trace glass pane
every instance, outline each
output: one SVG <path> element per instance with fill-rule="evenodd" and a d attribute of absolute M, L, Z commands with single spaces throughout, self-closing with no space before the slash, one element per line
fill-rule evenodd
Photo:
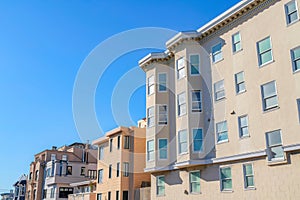
<path fill-rule="evenodd" d="M 292 2 L 286 5 L 287 12 L 288 14 L 293 12 L 296 11 L 296 6 L 295 2 Z"/>
<path fill-rule="evenodd" d="M 162 177 L 158 177 L 158 183 L 156 183 L 160 186 L 163 186 L 165 181 L 164 176 L 160 176 Z"/>
<path fill-rule="evenodd" d="M 184 142 L 187 141 L 187 134 L 186 133 L 188 132 L 184 131 L 180 131 L 179 134 L 179 140 L 180 142 Z"/>
<path fill-rule="evenodd" d="M 202 140 L 194 140 L 194 146 L 193 150 L 196 151 L 201 151 L 202 149 L 202 144 L 203 146 Z"/>
<path fill-rule="evenodd" d="M 248 176 L 250 177 L 246 177 L 246 187 L 253 187 L 254 185 L 254 177 L 252 176 Z"/>
<path fill-rule="evenodd" d="M 191 182 L 200 182 L 200 172 L 199 171 L 197 172 L 191 172 L 190 175 Z"/>
<path fill-rule="evenodd" d="M 201 111 L 201 102 L 193 102 L 192 105 L 192 110 L 195 111 Z"/>
<path fill-rule="evenodd" d="M 240 43 L 236 43 L 234 46 L 234 51 L 238 51 L 241 50 L 241 43 L 239 42 Z"/>
<path fill-rule="evenodd" d="M 196 139 L 202 139 L 202 129 L 194 129 L 193 132 L 193 138 Z"/>
<path fill-rule="evenodd" d="M 267 139 L 269 147 L 270 146 L 277 145 L 282 143 L 281 138 L 281 134 L 279 130 L 278 131 L 274 131 L 267 134 Z"/>
<path fill-rule="evenodd" d="M 249 134 L 248 131 L 248 127 L 243 127 L 241 130 L 241 136 L 247 136 Z"/>
<path fill-rule="evenodd" d="M 293 59 L 296 60 L 294 59 L 300 58 L 300 48 L 296 48 L 298 49 L 293 50 Z"/>
<path fill-rule="evenodd" d="M 271 49 L 271 47 L 270 38 L 266 38 L 266 39 L 258 43 L 259 53 L 260 55 L 263 51 L 264 52 L 267 50 Z"/>
<path fill-rule="evenodd" d="M 200 101 L 200 93 L 202 92 L 198 91 L 193 91 L 192 94 L 192 101 Z"/>
<path fill-rule="evenodd" d="M 163 187 L 159 187 L 158 194 L 161 195 L 165 194 L 165 188 Z"/>
<path fill-rule="evenodd" d="M 154 76 L 152 76 L 148 78 L 148 81 L 149 85 L 154 84 Z"/>
<path fill-rule="evenodd" d="M 252 165 L 250 164 L 246 164 L 248 165 L 244 165 L 245 173 L 247 175 L 252 175 L 253 174 Z"/>
<path fill-rule="evenodd" d="M 218 142 L 223 141 L 229 140 L 228 139 L 228 133 L 226 132 L 224 132 L 218 135 Z"/>
<path fill-rule="evenodd" d="M 218 44 L 212 48 L 212 53 L 214 54 L 219 51 L 221 51 L 222 45 L 220 42 L 219 44 Z"/>
<path fill-rule="evenodd" d="M 159 123 L 162 124 L 167 124 L 167 115 L 159 115 Z"/>
<path fill-rule="evenodd" d="M 289 22 L 290 23 L 294 22 L 294 21 L 298 20 L 298 16 L 297 12 L 295 12 L 293 13 L 288 16 Z"/>
<path fill-rule="evenodd" d="M 240 83 L 244 81 L 244 72 L 239 72 L 241 73 L 236 74 L 236 79 L 237 83 Z"/>
<path fill-rule="evenodd" d="M 225 121 L 226 122 L 221 122 L 217 124 L 217 132 L 220 132 L 227 131 L 227 122 Z"/>
<path fill-rule="evenodd" d="M 191 192 L 196 193 L 200 193 L 200 183 L 192 183 L 191 186 Z"/>
<path fill-rule="evenodd" d="M 300 69 L 300 59 L 296 61 L 295 64 L 294 68 L 296 69 L 294 69 L 295 71 Z"/>
<path fill-rule="evenodd" d="M 152 140 L 153 141 L 148 141 L 148 151 L 153 151 L 154 149 L 154 141 Z"/>
<path fill-rule="evenodd" d="M 178 73 L 178 79 L 185 77 L 185 69 L 183 68 L 179 70 Z"/>
<path fill-rule="evenodd" d="M 270 97 L 271 96 L 276 95 L 276 89 L 275 82 L 270 82 L 270 83 L 263 85 L 263 92 L 264 98 Z"/>
<path fill-rule="evenodd" d="M 159 142 L 159 146 L 160 150 L 162 148 L 167 148 L 167 139 L 160 139 Z"/>
<path fill-rule="evenodd" d="M 246 116 L 240 118 L 240 123 L 241 127 L 249 126 L 248 125 L 248 117 Z"/>
<path fill-rule="evenodd" d="M 222 183 L 223 187 L 223 189 L 226 189 L 224 190 L 228 189 L 227 190 L 232 189 L 232 180 L 231 179 L 229 180 L 224 180 L 222 181 L 223 185 Z"/>
<path fill-rule="evenodd" d="M 221 91 L 216 93 L 216 100 L 217 100 L 221 99 L 225 97 L 225 91 L 223 90 Z"/>
<path fill-rule="evenodd" d="M 159 82 L 162 83 L 160 82 L 165 83 L 166 81 L 166 74 L 159 74 Z"/>
<path fill-rule="evenodd" d="M 179 104 L 181 104 L 185 103 L 185 93 L 180 94 L 178 96 L 178 100 Z"/>
<path fill-rule="evenodd" d="M 218 52 L 220 53 L 215 54 L 213 58 L 214 58 L 214 62 L 216 62 L 222 59 L 222 52 Z"/>
<path fill-rule="evenodd" d="M 283 156 L 283 152 L 284 154 L 282 146 L 276 146 L 278 147 L 274 147 L 270 149 L 271 151 L 271 156 L 270 154 L 271 158 L 282 158 Z"/>
<path fill-rule="evenodd" d="M 166 114 L 167 112 L 167 106 L 163 105 L 164 106 L 159 106 L 159 113 L 162 114 Z"/>
<path fill-rule="evenodd" d="M 155 115 L 154 114 L 154 107 L 152 107 L 148 109 L 148 117 Z"/>
<path fill-rule="evenodd" d="M 167 150 L 166 149 L 162 149 L 159 151 L 160 155 L 160 159 L 167 159 Z"/>
<path fill-rule="evenodd" d="M 180 153 L 187 152 L 188 147 L 187 149 L 187 143 L 185 142 L 186 143 L 181 143 L 180 146 Z"/>
<path fill-rule="evenodd" d="M 193 65 L 195 64 L 191 65 L 191 74 L 195 75 L 193 74 L 199 74 L 199 65 Z"/>
<path fill-rule="evenodd" d="M 265 102 L 266 109 L 274 107 L 278 105 L 278 101 L 277 96 L 274 96 L 274 97 L 266 99 Z"/>
<path fill-rule="evenodd" d="M 216 83 L 215 83 L 214 87 L 215 85 L 215 91 L 218 91 L 223 90 L 224 86 L 224 81 L 222 81 L 224 80 L 220 81 Z"/>
<path fill-rule="evenodd" d="M 159 91 L 166 91 L 166 84 L 160 84 L 159 87 Z M 153 92 L 154 92 L 154 91 L 153 90 Z"/>
<path fill-rule="evenodd" d="M 239 84 L 238 84 L 237 88 L 237 92 L 241 92 L 245 91 L 246 87 L 245 89 L 245 83 L 244 82 Z"/>
<path fill-rule="evenodd" d="M 195 65 L 199 64 L 199 56 L 197 55 L 191 55 L 190 58 L 190 63 L 193 64 L 197 64 Z"/>
<path fill-rule="evenodd" d="M 184 58 L 181 58 L 177 60 L 177 68 L 180 69 L 184 67 Z"/>
<path fill-rule="evenodd" d="M 186 112 L 186 104 L 184 104 L 180 106 L 179 111 L 179 115 L 184 115 Z"/>
<path fill-rule="evenodd" d="M 233 38 L 233 43 L 236 43 L 240 41 L 240 33 L 238 33 L 234 35 Z"/>
<path fill-rule="evenodd" d="M 272 51 L 271 50 L 266 52 L 262 54 L 261 55 L 261 64 L 262 64 L 272 61 Z"/>

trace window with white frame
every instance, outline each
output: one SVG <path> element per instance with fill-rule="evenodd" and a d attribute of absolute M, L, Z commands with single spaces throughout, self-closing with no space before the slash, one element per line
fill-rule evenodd
<path fill-rule="evenodd" d="M 240 137 L 243 138 L 241 137 L 245 137 L 249 136 L 248 125 L 248 115 L 246 115 L 238 117 L 239 133 Z"/>
<path fill-rule="evenodd" d="M 168 112 L 167 105 L 159 105 L 159 117 L 158 124 L 160 125 L 164 125 L 168 124 Z"/>
<path fill-rule="evenodd" d="M 181 116 L 186 114 L 186 93 L 184 92 L 180 94 L 177 97 L 177 103 L 178 105 L 177 104 L 178 110 L 178 116 Z"/>
<path fill-rule="evenodd" d="M 56 159 L 56 154 L 51 154 L 51 161 L 55 161 Z"/>
<path fill-rule="evenodd" d="M 292 60 L 293 72 L 299 71 L 300 69 L 300 47 L 298 47 L 292 50 L 291 51 Z"/>
<path fill-rule="evenodd" d="M 187 136 L 187 130 L 182 130 L 178 132 L 178 148 L 179 154 L 186 153 L 188 151 Z"/>
<path fill-rule="evenodd" d="M 154 106 L 153 106 L 147 109 L 147 126 L 149 127 L 153 127 L 155 123 L 154 108 Z"/>
<path fill-rule="evenodd" d="M 254 177 L 253 166 L 250 162 L 249 164 L 245 164 L 243 165 L 244 177 L 244 187 L 247 188 L 253 188 L 254 186 Z"/>
<path fill-rule="evenodd" d="M 224 84 L 224 80 L 223 80 L 216 82 L 214 85 L 215 100 L 217 101 L 222 99 L 225 98 L 225 91 Z"/>
<path fill-rule="evenodd" d="M 300 122 L 300 99 L 297 99 L 297 103 L 298 113 L 299 124 Z"/>
<path fill-rule="evenodd" d="M 298 11 L 297 4 L 295 0 L 292 1 L 286 4 L 285 5 L 286 21 L 288 25 L 293 23 L 294 22 L 298 21 L 299 17 L 298 15 Z"/>
<path fill-rule="evenodd" d="M 68 159 L 67 155 L 62 155 L 62 159 L 63 161 L 67 161 Z"/>
<path fill-rule="evenodd" d="M 157 184 L 156 191 L 157 189 L 156 194 L 159 196 L 165 195 L 165 176 L 157 176 L 156 179 L 156 186 Z"/>
<path fill-rule="evenodd" d="M 223 59 L 222 50 L 222 43 L 218 43 L 218 44 L 212 47 L 212 59 L 213 63 L 215 63 Z"/>
<path fill-rule="evenodd" d="M 234 53 L 240 51 L 242 49 L 241 40 L 241 36 L 239 32 L 233 35 L 232 36 L 232 45 L 233 51 Z"/>
<path fill-rule="evenodd" d="M 270 161 L 283 160 L 284 158 L 284 153 L 282 145 L 281 132 L 281 130 L 275 130 L 277 131 L 268 132 L 266 133 L 267 147 L 268 160 Z"/>
<path fill-rule="evenodd" d="M 232 181 L 231 168 L 229 167 L 223 167 L 225 168 L 220 168 L 220 177 L 221 191 L 232 190 Z"/>
<path fill-rule="evenodd" d="M 103 160 L 104 158 L 104 147 L 103 146 L 99 146 L 98 150 L 99 149 L 98 155 L 99 153 L 99 160 Z"/>
<path fill-rule="evenodd" d="M 97 196 L 97 200 L 102 200 L 102 193 L 98 193 Z"/>
<path fill-rule="evenodd" d="M 220 122 L 216 124 L 217 140 L 218 143 L 228 141 L 228 134 L 227 121 L 222 121 L 224 122 Z"/>
<path fill-rule="evenodd" d="M 199 195 L 200 191 L 200 171 L 193 171 L 189 173 L 190 177 L 190 192 L 193 193 L 198 193 Z"/>
<path fill-rule="evenodd" d="M 148 95 L 149 95 L 153 94 L 155 89 L 155 85 L 154 76 L 153 75 L 149 77 L 148 80 Z"/>
<path fill-rule="evenodd" d="M 245 91 L 246 91 L 245 80 L 244 76 L 244 72 L 243 71 L 236 74 L 235 75 L 236 91 L 237 94 L 241 93 Z"/>
<path fill-rule="evenodd" d="M 200 59 L 199 55 L 190 55 L 190 74 L 193 75 L 199 75 L 200 73 Z"/>
<path fill-rule="evenodd" d="M 271 41 L 270 37 L 265 38 L 265 39 L 258 42 L 257 41 L 257 46 L 258 56 L 259 66 L 261 66 L 272 61 L 273 61 L 272 49 L 271 45 Z"/>
<path fill-rule="evenodd" d="M 54 198 L 55 194 L 55 187 L 52 187 L 50 191 L 50 198 Z"/>
<path fill-rule="evenodd" d="M 159 86 L 158 88 L 159 92 L 165 92 L 167 89 L 167 74 L 165 73 L 160 73 L 158 77 L 159 79 Z"/>
<path fill-rule="evenodd" d="M 186 76 L 185 63 L 184 57 L 180 58 L 177 60 L 177 79 L 180 79 L 185 77 Z"/>
<path fill-rule="evenodd" d="M 276 82 L 274 81 L 267 83 L 261 86 L 262 95 L 263 105 L 263 110 L 265 111 L 273 108 L 278 107 L 278 99 L 276 86 Z"/>
<path fill-rule="evenodd" d="M 151 140 L 147 141 L 147 161 L 151 161 L 154 160 L 154 140 Z"/>
<path fill-rule="evenodd" d="M 103 169 L 99 169 L 101 170 L 98 170 L 98 183 L 102 183 L 103 181 Z"/>
<path fill-rule="evenodd" d="M 129 177 L 129 163 L 127 162 L 125 162 L 123 163 L 124 167 L 123 176 L 125 177 Z"/>
<path fill-rule="evenodd" d="M 160 139 L 158 140 L 159 142 L 159 159 L 167 159 L 168 157 L 168 140 L 166 139 Z"/>
<path fill-rule="evenodd" d="M 202 129 L 193 129 L 193 151 L 195 152 L 199 152 L 203 150 L 202 147 L 203 149 L 203 133 Z"/>
<path fill-rule="evenodd" d="M 201 112 L 202 110 L 202 100 L 201 91 L 199 90 L 194 90 L 191 92 L 192 98 L 192 112 Z"/>

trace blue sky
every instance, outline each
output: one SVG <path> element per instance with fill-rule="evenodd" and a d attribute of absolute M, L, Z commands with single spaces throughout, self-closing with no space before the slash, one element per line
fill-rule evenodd
<path fill-rule="evenodd" d="M 0 193 L 11 188 L 13 184 L 22 173 L 28 173 L 30 163 L 33 159 L 33 155 L 52 146 L 60 146 L 80 140 L 74 124 L 72 112 L 72 91 L 77 72 L 87 55 L 101 42 L 113 35 L 131 29 L 145 27 L 162 27 L 179 31 L 190 30 L 195 30 L 239 1 L 235 0 L 220 1 L 216 0 L 205 1 L 193 0 L 164 0 L 140 1 L 130 0 L 126 1 L 118 0 L 87 0 L 83 1 L 75 0 L 69 1 L 47 0 L 39 1 L 35 0 L 25 1 L 4 0 L 0 2 L 0 132 L 0 155 L 1 159 L 0 172 Z M 96 113 L 104 131 L 117 127 L 112 115 L 110 107 L 112 90 L 120 77 L 133 67 L 137 66 L 138 60 L 147 54 L 151 50 L 141 50 L 124 55 L 114 62 L 105 73 L 96 94 Z M 145 93 L 144 88 L 139 88 L 131 98 L 129 108 L 132 119 L 136 121 L 145 116 Z"/>

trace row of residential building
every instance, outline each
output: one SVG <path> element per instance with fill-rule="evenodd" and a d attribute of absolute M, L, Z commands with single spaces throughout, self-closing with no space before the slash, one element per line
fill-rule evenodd
<path fill-rule="evenodd" d="M 31 165 L 28 177 L 20 179 L 16 184 L 15 200 L 23 196 L 27 200 L 56 199 L 83 200 L 188 199 L 300 199 L 300 45 L 299 0 L 243 0 L 197 30 L 179 33 L 166 42 L 166 52 L 152 53 L 140 60 L 139 65 L 146 74 L 146 119 L 139 121 L 138 127 L 119 127 L 108 132 L 102 137 L 89 144 L 75 143 L 71 145 L 44 151 L 36 155 Z"/>

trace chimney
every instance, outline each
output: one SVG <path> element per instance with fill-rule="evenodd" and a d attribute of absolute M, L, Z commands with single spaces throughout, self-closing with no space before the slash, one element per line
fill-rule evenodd
<path fill-rule="evenodd" d="M 57 147 L 56 146 L 52 146 L 52 150 L 57 150 Z"/>

